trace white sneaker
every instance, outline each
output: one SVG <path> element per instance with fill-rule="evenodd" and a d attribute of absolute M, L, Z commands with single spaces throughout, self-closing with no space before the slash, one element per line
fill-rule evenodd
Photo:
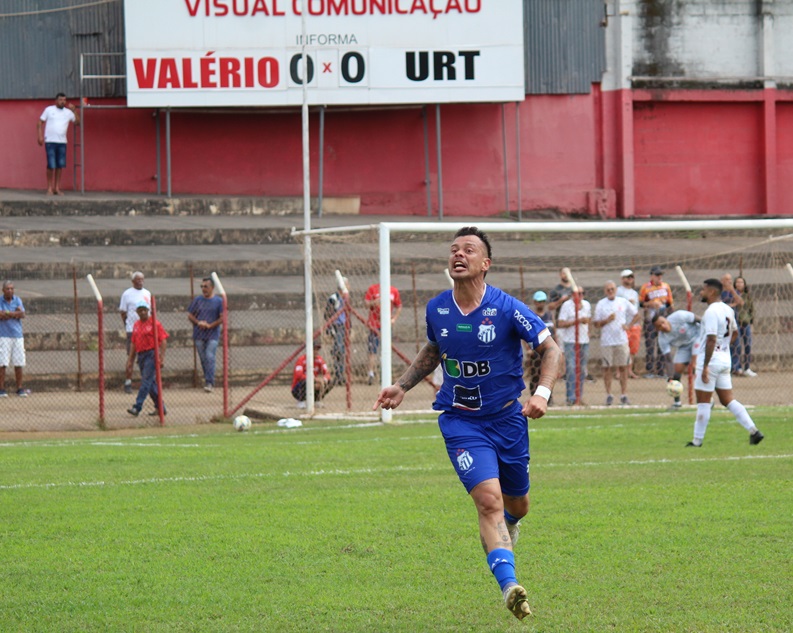
<path fill-rule="evenodd" d="M 305 401 L 298 401 L 297 404 L 297 408 L 300 409 L 305 409 L 306 407 L 307 406 Z"/>
<path fill-rule="evenodd" d="M 210 393 L 213 391 L 213 385 L 209 384 L 205 384 L 204 389 L 205 392 Z"/>
<path fill-rule="evenodd" d="M 532 614 L 527 599 L 527 591 L 521 586 L 516 584 L 508 587 L 504 593 L 505 602 L 507 609 L 511 611 L 515 617 L 521 620 L 527 616 Z"/>
<path fill-rule="evenodd" d="M 509 535 L 511 539 L 513 550 L 518 540 L 520 533 L 520 521 L 513 524 L 508 522 L 506 523 Z"/>
<path fill-rule="evenodd" d="M 758 374 L 751 369 L 747 368 L 743 373 L 745 376 L 752 377 L 757 377 Z"/>

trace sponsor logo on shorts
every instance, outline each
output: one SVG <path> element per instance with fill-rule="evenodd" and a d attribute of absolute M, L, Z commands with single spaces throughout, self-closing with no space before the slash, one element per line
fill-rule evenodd
<path fill-rule="evenodd" d="M 457 459 L 458 469 L 461 471 L 466 472 L 472 468 L 473 464 L 473 458 L 469 452 L 465 449 L 457 449 Z"/>

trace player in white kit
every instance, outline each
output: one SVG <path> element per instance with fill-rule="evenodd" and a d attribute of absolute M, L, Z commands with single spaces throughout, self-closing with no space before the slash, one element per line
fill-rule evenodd
<path fill-rule="evenodd" d="M 711 413 L 710 403 L 714 389 L 722 404 L 734 415 L 736 419 L 750 434 L 749 439 L 750 444 L 758 444 L 765 438 L 755 425 L 744 406 L 733 397 L 731 378 L 731 363 L 730 344 L 737 334 L 737 327 L 733 309 L 721 301 L 722 285 L 718 279 L 706 279 L 700 292 L 701 300 L 709 305 L 701 321 L 701 336 L 695 374 L 695 388 L 697 403 L 697 412 L 693 440 L 685 446 L 701 448 Z"/>

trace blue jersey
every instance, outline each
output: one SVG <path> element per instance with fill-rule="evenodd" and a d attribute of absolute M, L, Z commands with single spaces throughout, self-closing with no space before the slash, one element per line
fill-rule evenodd
<path fill-rule="evenodd" d="M 0 320 L 0 337 L 7 338 L 23 338 L 23 332 L 20 318 L 7 319 Z M 0 294 L 0 311 L 7 312 L 15 312 L 19 310 L 25 311 L 22 301 L 18 296 L 14 295 L 10 301 L 6 301 L 3 295 Z"/>
<path fill-rule="evenodd" d="M 450 289 L 428 302 L 426 316 L 428 340 L 438 346 L 444 374 L 443 384 L 433 405 L 434 409 L 480 418 L 499 412 L 511 401 L 518 399 L 524 388 L 522 339 L 534 347 L 539 346 L 549 335 L 546 324 L 523 303 L 499 289 L 487 285 L 481 305 L 468 315 L 463 315 L 454 300 Z"/>

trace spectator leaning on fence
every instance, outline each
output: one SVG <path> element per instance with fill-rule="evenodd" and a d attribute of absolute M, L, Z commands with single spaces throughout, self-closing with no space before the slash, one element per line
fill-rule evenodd
<path fill-rule="evenodd" d="M 204 378 L 204 391 L 212 392 L 214 385 L 216 357 L 223 312 L 223 299 L 214 294 L 214 281 L 208 277 L 201 280 L 201 287 L 202 295 L 194 297 L 188 308 L 188 319 L 193 325 L 193 339 L 202 367 Z"/>
<path fill-rule="evenodd" d="M 646 371 L 645 378 L 665 378 L 665 361 L 658 350 L 657 333 L 652 323 L 652 319 L 659 313 L 663 316 L 672 312 L 674 308 L 671 287 L 667 283 L 662 281 L 663 269 L 659 266 L 653 266 L 650 271 L 650 281 L 642 285 L 639 292 L 640 305 L 645 309 L 644 335 L 646 359 L 645 366 Z"/>
<path fill-rule="evenodd" d="M 2 287 L 2 298 L 0 298 L 0 397 L 8 397 L 5 387 L 6 369 L 10 363 L 14 365 L 17 396 L 26 397 L 30 392 L 22 387 L 23 369 L 26 363 L 23 332 L 21 322 L 25 315 L 25 310 L 21 299 L 14 294 L 14 285 L 12 281 L 5 280 Z"/>
<path fill-rule="evenodd" d="M 131 338 L 134 324 L 138 319 L 136 308 L 142 301 L 151 306 L 151 293 L 143 287 L 144 281 L 144 273 L 137 271 L 132 273 L 131 281 L 132 287 L 125 290 L 121 297 L 119 308 L 120 315 L 124 324 L 126 335 L 126 352 L 128 357 L 132 349 L 134 349 L 131 345 Z M 124 389 L 125 393 L 132 393 L 132 386 L 131 382 L 132 374 L 132 366 L 128 365 L 125 377 Z"/>
<path fill-rule="evenodd" d="M 739 276 L 734 279 L 734 290 L 742 298 L 742 305 L 735 309 L 738 332 L 738 336 L 731 348 L 732 358 L 732 366 L 734 374 L 752 377 L 756 377 L 757 373 L 750 368 L 752 357 L 752 326 L 754 318 L 754 307 L 751 293 L 744 277 Z"/>
<path fill-rule="evenodd" d="M 621 283 L 617 288 L 617 297 L 621 297 L 626 299 L 638 310 L 640 306 L 638 293 L 635 289 L 635 277 L 632 269 L 624 269 L 621 273 Z M 629 378 L 639 378 L 635 371 L 635 358 L 639 351 L 642 335 L 642 323 L 635 323 L 628 331 L 629 350 L 630 354 L 629 367 Z"/>
<path fill-rule="evenodd" d="M 127 412 L 134 416 L 138 416 L 148 395 L 152 398 L 155 408 L 149 415 L 158 415 L 158 387 L 156 379 L 155 346 L 159 346 L 158 350 L 160 367 L 164 366 L 164 361 L 168 334 L 160 322 L 150 317 L 149 305 L 145 302 L 140 302 L 136 309 L 139 319 L 135 322 L 131 338 L 131 347 L 127 362 L 127 368 L 130 373 L 136 357 L 136 353 L 141 374 L 141 383 L 135 403 Z M 167 411 L 163 401 L 163 415 Z"/>

